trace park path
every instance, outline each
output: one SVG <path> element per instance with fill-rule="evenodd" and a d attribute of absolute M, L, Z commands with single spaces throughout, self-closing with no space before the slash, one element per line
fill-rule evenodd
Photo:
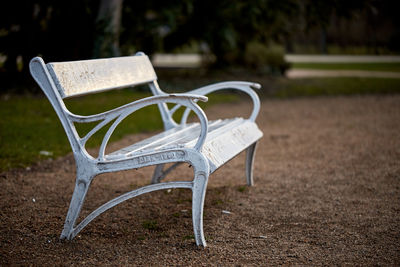
<path fill-rule="evenodd" d="M 328 77 L 365 77 L 369 78 L 373 77 L 378 78 L 389 78 L 400 79 L 400 72 L 371 71 L 351 70 L 324 70 L 302 69 L 291 69 L 286 72 L 286 77 L 293 79 L 299 78 Z"/>
<path fill-rule="evenodd" d="M 285 57 L 286 61 L 293 63 L 396 63 L 400 62 L 400 56 L 382 56 L 360 55 L 286 55 Z M 286 72 L 286 76 L 289 78 L 300 78 L 323 77 L 364 77 L 387 78 L 391 78 L 400 79 L 400 72 L 373 71 L 351 70 L 324 70 L 302 69 L 291 69 Z"/>
<path fill-rule="evenodd" d="M 390 55 L 386 56 L 360 55 L 297 55 L 287 54 L 285 56 L 285 60 L 291 63 L 396 63 L 400 62 L 400 56 L 394 56 Z M 201 55 L 197 54 L 155 54 L 152 59 L 153 64 L 158 67 L 198 67 L 202 61 Z"/>
<path fill-rule="evenodd" d="M 400 56 L 381 56 L 359 55 L 361 56 L 353 55 L 286 55 L 285 58 L 289 63 L 300 63 L 304 62 L 311 63 L 393 63 L 400 62 Z M 324 70 L 302 69 L 291 69 L 285 73 L 288 78 L 300 78 L 323 77 L 365 77 L 388 78 L 400 78 L 400 72 L 369 71 L 353 70 Z M 201 56 L 197 54 L 157 54 L 152 58 L 153 64 L 157 67 L 170 67 L 193 68 L 199 67 L 201 63 Z"/>
<path fill-rule="evenodd" d="M 287 54 L 285 56 L 285 60 L 292 63 L 396 63 L 400 62 L 400 56 L 389 55 L 385 56 L 363 55 L 304 55 L 296 54 L 298 55 Z"/>

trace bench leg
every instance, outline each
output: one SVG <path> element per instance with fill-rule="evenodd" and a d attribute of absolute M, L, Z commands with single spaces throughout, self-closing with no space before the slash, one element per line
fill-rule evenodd
<path fill-rule="evenodd" d="M 192 216 L 194 232 L 196 243 L 199 247 L 200 246 L 206 247 L 206 243 L 203 230 L 203 212 L 204 202 L 208 180 L 208 175 L 204 172 L 200 172 L 195 175 L 195 177 L 192 192 Z"/>
<path fill-rule="evenodd" d="M 177 162 L 168 168 L 164 170 L 165 164 L 162 164 L 156 165 L 156 167 L 154 171 L 151 183 L 153 184 L 160 183 L 162 179 L 163 179 L 173 170 L 183 162 Z"/>
<path fill-rule="evenodd" d="M 246 175 L 247 183 L 249 186 L 253 186 L 254 185 L 253 178 L 253 166 L 255 155 L 256 150 L 257 142 L 256 142 L 246 149 Z"/>
<path fill-rule="evenodd" d="M 163 174 L 163 169 L 165 164 L 160 164 L 156 165 L 156 166 L 152 177 L 151 184 L 154 184 L 159 183 Z"/>
<path fill-rule="evenodd" d="M 74 238 L 75 234 L 74 233 L 74 228 L 76 221 L 79 216 L 82 207 L 90 184 L 90 179 L 86 180 L 88 181 L 77 180 L 68 211 L 63 230 L 61 234 L 60 239 L 66 239 L 70 240 Z"/>

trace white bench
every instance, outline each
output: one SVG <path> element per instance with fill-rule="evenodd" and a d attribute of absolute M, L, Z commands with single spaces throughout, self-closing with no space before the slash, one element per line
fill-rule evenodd
<path fill-rule="evenodd" d="M 259 98 L 252 88 L 260 88 L 260 84 L 245 82 L 223 82 L 203 87 L 184 94 L 167 94 L 159 88 L 153 66 L 146 55 L 140 52 L 136 56 L 45 64 L 40 57 L 33 58 L 30 63 L 31 74 L 48 98 L 55 110 L 69 139 L 76 162 L 77 173 L 75 187 L 66 219 L 60 239 L 73 239 L 86 225 L 103 212 L 126 200 L 139 195 L 161 189 L 180 188 L 192 189 L 192 216 L 195 240 L 197 245 L 206 246 L 203 230 L 203 207 L 207 184 L 209 175 L 240 152 L 246 149 L 246 173 L 248 185 L 253 185 L 252 170 L 256 144 L 263 134 L 256 125 L 255 120 L 260 108 Z M 150 184 L 121 195 L 97 208 L 77 225 L 75 225 L 92 179 L 98 174 L 138 168 L 152 165 L 156 167 Z M 69 97 L 119 88 L 138 85 L 147 83 L 154 96 L 138 100 L 103 113 L 89 116 L 82 116 L 71 113 L 64 104 L 63 99 Z M 105 150 L 110 137 L 115 129 L 122 120 L 139 109 L 157 103 L 164 125 L 164 131 L 147 139 L 106 155 Z M 239 118 L 209 121 L 204 112 L 195 102 L 207 100 L 206 94 L 222 89 L 236 89 L 247 93 L 254 102 L 254 107 L 249 119 Z M 194 167 L 194 176 L 193 181 L 160 182 L 164 177 L 179 164 L 184 162 L 188 163 Z M 91 136 L 109 123 L 111 124 L 102 141 L 97 158 L 91 156 L 84 147 Z M 89 123 L 97 122 L 96 126 L 84 136 L 79 136 L 75 127 L 75 123 Z M 179 124 L 171 117 L 179 107 L 186 108 Z M 199 123 L 185 123 L 191 110 L 198 116 Z M 167 103 L 177 104 L 169 110 Z M 164 169 L 168 163 L 172 163 L 170 167 Z"/>

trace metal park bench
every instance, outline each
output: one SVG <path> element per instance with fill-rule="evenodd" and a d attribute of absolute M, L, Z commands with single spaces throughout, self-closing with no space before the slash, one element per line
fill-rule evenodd
<path fill-rule="evenodd" d="M 139 51 L 135 56 L 67 62 L 50 63 L 46 64 L 40 57 L 33 58 L 30 63 L 30 72 L 51 103 L 63 126 L 72 148 L 76 163 L 76 183 L 63 229 L 60 239 L 72 239 L 90 222 L 100 214 L 124 201 L 142 194 L 157 190 L 175 188 L 187 188 L 192 190 L 192 216 L 195 240 L 197 245 L 206 246 L 203 230 L 203 207 L 208 179 L 210 174 L 242 151 L 246 149 L 246 173 L 248 186 L 253 184 L 252 172 L 256 143 L 263 135 L 255 123 L 260 107 L 259 97 L 251 88 L 260 88 L 260 84 L 245 82 L 222 82 L 200 88 L 184 94 L 167 94 L 160 89 L 157 83 L 157 77 L 149 58 Z M 97 208 L 77 225 L 76 222 L 89 187 L 94 177 L 98 174 L 138 168 L 155 165 L 151 184 L 121 195 Z M 63 101 L 64 98 L 142 84 L 148 84 L 153 96 L 141 99 L 99 114 L 87 116 L 73 114 L 66 107 Z M 141 108 L 157 104 L 164 124 L 164 131 L 149 138 L 108 154 L 105 152 L 110 136 L 122 120 Z M 254 102 L 254 108 L 249 118 L 238 118 L 209 121 L 201 108 L 197 105 L 197 101 L 207 101 L 206 95 L 212 92 L 225 89 L 236 89 L 248 94 Z M 161 182 L 164 177 L 179 164 L 186 162 L 194 167 L 194 177 L 192 181 L 183 181 Z M 99 130 L 110 125 L 102 141 L 97 157 L 90 156 L 85 147 L 87 141 Z M 77 123 L 91 123 L 98 122 L 86 135 L 80 136 L 75 127 Z M 185 109 L 179 124 L 174 120 L 172 116 L 181 107 Z M 198 118 L 199 123 L 187 123 L 188 115 L 192 110 Z M 175 104 L 174 108 L 168 108 L 167 103 Z"/>

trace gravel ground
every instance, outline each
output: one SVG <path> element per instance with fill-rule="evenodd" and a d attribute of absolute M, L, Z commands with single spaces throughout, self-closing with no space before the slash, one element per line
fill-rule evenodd
<path fill-rule="evenodd" d="M 72 155 L 43 162 L 29 168 L 0 174 L 0 265 L 33 265 L 37 266 L 56 265 L 138 265 L 142 266 L 177 265 L 232 265 L 236 266 L 261 265 L 400 265 L 400 96 L 333 97 L 309 98 L 286 100 L 264 100 L 258 122 L 264 134 L 258 148 L 255 165 L 255 187 L 245 187 L 243 153 L 210 176 L 205 206 L 204 227 L 208 247 L 204 249 L 195 247 L 190 214 L 190 190 L 178 190 L 155 192 L 125 202 L 97 218 L 72 241 L 59 241 L 58 237 L 61 231 L 74 184 L 74 165 Z M 83 213 L 87 214 L 98 205 L 113 197 L 149 182 L 152 169 L 144 169 L 100 176 L 95 179 L 87 198 Z M 248 101 L 235 104 L 226 104 L 206 110 L 210 118 L 251 113 Z M 171 179 L 190 178 L 192 173 L 188 166 L 182 166 Z M 150 134 L 130 136 L 112 146 L 118 147 L 143 138 Z"/>

